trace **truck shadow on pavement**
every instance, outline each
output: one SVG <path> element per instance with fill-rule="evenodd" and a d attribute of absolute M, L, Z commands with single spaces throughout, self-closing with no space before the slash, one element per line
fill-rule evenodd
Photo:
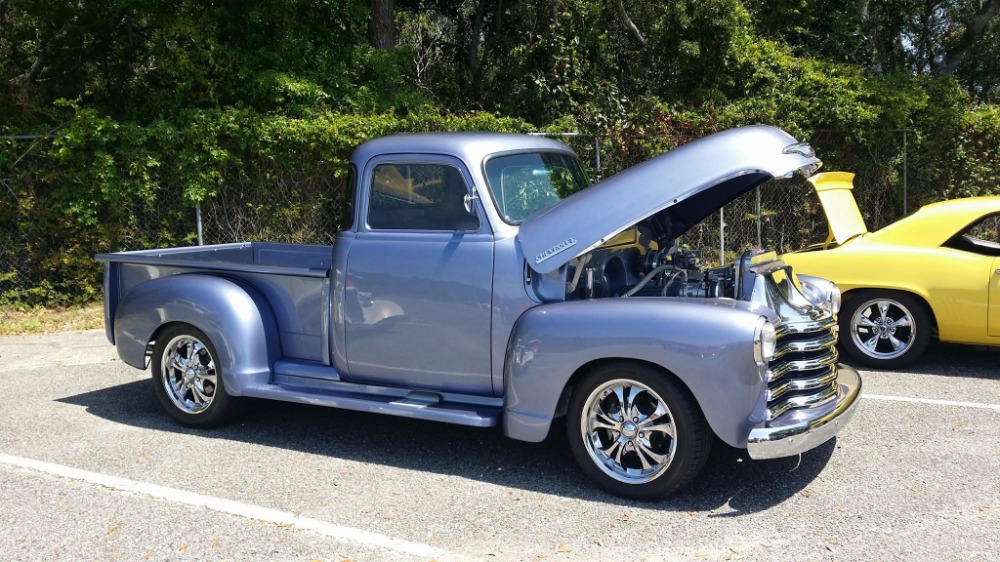
<path fill-rule="evenodd" d="M 482 429 L 314 406 L 258 400 L 251 401 L 243 417 L 230 425 L 208 430 L 191 429 L 175 424 L 162 410 L 154 394 L 148 379 L 58 399 L 63 403 L 85 407 L 88 413 L 116 423 L 152 430 L 256 444 L 298 452 L 454 476 L 522 490 L 642 508 L 692 512 L 721 510 L 714 517 L 735 517 L 762 511 L 792 498 L 818 478 L 836 450 L 835 439 L 799 457 L 766 461 L 751 461 L 744 450 L 731 448 L 717 440 L 705 469 L 697 479 L 672 497 L 655 502 L 638 502 L 607 494 L 591 483 L 579 469 L 569 451 L 564 424 L 557 422 L 544 443 L 527 443 L 505 438 L 498 429 Z"/>

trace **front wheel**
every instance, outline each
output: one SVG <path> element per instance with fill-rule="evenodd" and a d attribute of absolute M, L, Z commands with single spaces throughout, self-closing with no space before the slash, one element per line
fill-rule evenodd
<path fill-rule="evenodd" d="M 585 473 L 601 487 L 617 495 L 642 500 L 659 499 L 674 492 L 692 480 L 702 470 L 710 451 L 713 434 L 691 395 L 677 383 L 655 369 L 643 365 L 623 363 L 603 366 L 591 372 L 582 379 L 572 395 L 567 426 L 571 451 Z"/>
<path fill-rule="evenodd" d="M 842 346 L 847 354 L 860 364 L 880 368 L 896 368 L 910 363 L 923 353 L 929 343 L 931 335 L 931 319 L 922 303 L 910 295 L 895 291 L 864 291 L 854 295 L 846 304 L 839 316 Z"/>
<path fill-rule="evenodd" d="M 176 325 L 168 328 L 157 336 L 152 355 L 152 376 L 157 397 L 168 414 L 182 425 L 205 428 L 216 426 L 229 420 L 236 410 L 237 400 L 226 392 L 221 369 L 215 347 L 203 332 L 189 325 Z"/>

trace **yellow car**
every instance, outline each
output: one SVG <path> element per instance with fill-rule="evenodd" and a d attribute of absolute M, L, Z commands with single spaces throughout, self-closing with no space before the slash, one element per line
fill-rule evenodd
<path fill-rule="evenodd" d="M 832 172 L 814 175 L 809 181 L 815 186 L 831 228 L 827 242 L 781 256 L 797 273 L 826 278 L 836 283 L 842 292 L 843 304 L 840 314 L 840 338 L 843 350 L 859 364 L 893 369 L 911 362 L 923 352 L 933 336 L 944 342 L 981 345 L 1000 345 L 1000 196 L 969 198 L 934 203 L 875 232 L 868 232 L 852 193 L 853 173 Z"/>

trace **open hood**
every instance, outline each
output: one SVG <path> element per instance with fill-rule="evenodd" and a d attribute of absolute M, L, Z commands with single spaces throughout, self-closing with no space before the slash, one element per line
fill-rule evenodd
<path fill-rule="evenodd" d="M 843 172 L 830 172 L 815 175 L 808 180 L 815 188 L 828 221 L 830 230 L 827 240 L 827 244 L 834 239 L 839 245 L 856 236 L 868 232 L 864 221 L 852 192 L 854 174 Z"/>
<path fill-rule="evenodd" d="M 552 272 L 573 259 L 601 245 L 618 233 L 657 213 L 671 225 L 672 236 L 677 237 L 724 205 L 769 179 L 788 177 L 798 170 L 809 174 L 821 165 L 808 144 L 800 143 L 780 129 L 768 126 L 748 126 L 721 132 L 686 144 L 604 180 L 563 200 L 520 224 L 517 240 L 531 268 L 542 274 Z"/>

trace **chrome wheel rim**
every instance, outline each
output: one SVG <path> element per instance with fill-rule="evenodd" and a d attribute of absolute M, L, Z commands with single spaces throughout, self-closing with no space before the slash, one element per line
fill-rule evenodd
<path fill-rule="evenodd" d="M 653 480 L 669 467 L 673 460 L 676 449 L 676 434 L 672 413 L 658 394 L 648 387 L 635 381 L 626 379 L 615 379 L 599 386 L 586 398 L 581 419 L 581 431 L 585 447 L 593 461 L 604 473 L 618 481 L 630 484 L 642 484 Z"/>
<path fill-rule="evenodd" d="M 217 392 L 217 371 L 214 359 L 205 345 L 197 338 L 187 335 L 180 335 L 172 339 L 167 345 L 161 359 L 161 373 L 162 383 L 171 402 L 179 409 L 188 414 L 198 414 L 204 412 L 211 404 Z"/>
<path fill-rule="evenodd" d="M 864 303 L 854 314 L 851 319 L 851 336 L 854 344 L 864 354 L 875 359 L 884 360 L 896 358 L 906 353 L 914 344 L 917 328 L 912 313 L 899 302 L 889 299 L 873 299 Z"/>

